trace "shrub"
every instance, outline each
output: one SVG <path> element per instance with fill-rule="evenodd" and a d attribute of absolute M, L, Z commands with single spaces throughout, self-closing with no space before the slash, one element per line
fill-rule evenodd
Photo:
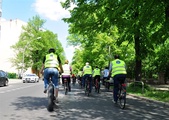
<path fill-rule="evenodd" d="M 17 76 L 17 74 L 15 73 L 8 73 L 8 78 L 13 78 L 14 80 Z"/>

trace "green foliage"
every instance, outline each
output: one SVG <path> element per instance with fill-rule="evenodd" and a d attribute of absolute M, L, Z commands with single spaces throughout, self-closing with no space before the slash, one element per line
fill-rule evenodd
<path fill-rule="evenodd" d="M 16 45 L 11 46 L 15 52 L 15 57 L 11 59 L 13 66 L 15 66 L 18 70 L 23 69 L 24 71 L 28 68 L 31 67 L 36 71 L 40 70 L 44 56 L 48 53 L 49 48 L 55 48 L 57 53 L 60 57 L 63 62 L 65 59 L 64 49 L 63 48 L 61 43 L 58 39 L 57 34 L 56 34 L 49 30 L 40 30 L 42 29 L 45 22 L 46 21 L 42 19 L 38 16 L 34 16 L 34 17 L 28 21 L 27 25 L 22 27 L 23 28 L 23 32 L 21 33 L 19 41 L 15 44 Z"/>
<path fill-rule="evenodd" d="M 8 73 L 8 77 L 9 79 L 13 79 L 17 78 L 17 74 L 15 73 Z"/>
<path fill-rule="evenodd" d="M 156 89 L 147 84 L 145 84 L 144 88 L 144 92 L 142 95 L 142 87 L 141 83 L 136 83 L 138 84 L 131 83 L 127 88 L 127 93 L 137 94 L 137 95 L 145 97 L 156 100 L 160 101 L 167 102 L 169 101 L 169 96 L 168 98 L 169 94 L 169 91 L 155 90 Z"/>
<path fill-rule="evenodd" d="M 70 12 L 72 17 L 62 19 L 69 24 L 69 29 L 70 37 L 68 38 L 69 44 L 81 46 L 85 52 L 81 58 L 88 60 L 94 65 L 95 63 L 104 66 L 107 60 L 102 60 L 107 55 L 109 57 L 108 61 L 112 59 L 111 55 L 117 53 L 119 53 L 126 62 L 127 64 L 128 77 L 132 78 L 136 76 L 136 81 L 142 73 L 143 77 L 152 77 L 152 75 L 159 72 L 163 72 L 168 71 L 169 67 L 168 62 L 168 42 L 167 44 L 169 33 L 169 17 L 168 12 L 169 14 L 169 1 L 159 1 L 151 0 L 147 1 L 143 0 L 121 0 L 123 1 L 115 0 L 112 1 L 110 0 L 95 1 L 91 0 L 77 0 L 72 2 L 77 6 L 72 10 Z M 66 0 L 63 4 L 62 2 L 63 7 L 67 9 L 71 7 L 72 0 Z M 106 49 L 106 45 L 111 46 L 111 54 L 105 53 Z M 106 38 L 102 34 L 110 38 L 110 41 Z M 118 32 L 111 32 L 115 31 L 115 27 Z M 95 37 L 97 37 L 97 44 Z M 102 39 L 105 39 L 105 43 Z M 90 45 L 91 47 L 85 47 Z M 93 46 L 98 46 L 94 48 Z M 143 70 L 143 73 L 140 72 Z M 102 51 L 98 50 L 101 49 Z"/>

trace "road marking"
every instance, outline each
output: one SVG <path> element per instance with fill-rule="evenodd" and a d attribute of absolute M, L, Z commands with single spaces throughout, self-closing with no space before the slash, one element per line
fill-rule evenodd
<path fill-rule="evenodd" d="M 31 85 L 23 87 L 16 88 L 4 91 L 1 91 L 0 94 L 1 94 L 14 91 L 23 89 L 31 87 L 36 86 L 36 83 L 35 85 Z"/>

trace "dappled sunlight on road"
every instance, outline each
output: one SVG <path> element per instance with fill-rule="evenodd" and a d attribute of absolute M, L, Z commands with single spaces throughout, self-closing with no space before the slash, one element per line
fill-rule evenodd
<path fill-rule="evenodd" d="M 158 119 L 168 120 L 169 112 L 168 114 L 169 109 L 154 103 L 146 102 L 142 100 L 138 100 L 138 99 L 131 96 L 127 96 L 127 102 L 126 107 L 123 111 L 118 105 L 114 105 L 112 102 L 112 92 L 105 92 L 103 88 L 100 94 L 93 92 L 92 92 L 91 96 L 87 97 L 84 93 L 84 90 L 79 88 L 79 87 L 76 83 L 76 86 L 72 86 L 72 91 L 67 93 L 69 94 L 68 95 L 64 95 L 64 91 L 63 87 L 60 88 L 59 95 L 59 103 L 57 108 L 52 112 L 48 112 L 46 108 L 47 102 L 47 98 L 45 97 L 35 97 L 29 96 L 19 97 L 19 98 L 10 104 L 15 108 L 15 112 L 10 114 L 10 118 L 14 120 L 17 118 L 16 120 L 22 120 L 24 115 L 25 116 L 24 120 L 28 120 L 32 119 L 37 120 L 48 120 L 46 119 L 53 120 L 93 120 L 91 119 L 98 120 L 130 120 L 128 119 L 141 120 L 145 119 L 148 120 L 160 120 Z"/>

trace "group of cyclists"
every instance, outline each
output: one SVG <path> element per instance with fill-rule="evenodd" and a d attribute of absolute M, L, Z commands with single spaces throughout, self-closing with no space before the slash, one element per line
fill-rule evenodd
<path fill-rule="evenodd" d="M 119 55 L 115 55 L 114 58 L 114 60 L 109 63 L 111 64 L 102 71 L 100 70 L 98 66 L 97 66 L 93 69 L 92 70 L 92 66 L 90 66 L 89 62 L 86 62 L 85 66 L 80 70 L 79 71 L 77 75 L 79 80 L 81 81 L 82 87 L 85 87 L 85 81 L 87 77 L 88 79 L 90 84 L 89 91 L 90 92 L 92 91 L 93 85 L 94 84 L 96 83 L 96 78 L 100 83 L 100 79 L 103 72 L 103 79 L 102 84 L 105 85 L 105 81 L 109 79 L 109 78 L 113 78 L 114 85 L 113 89 L 113 93 L 114 103 L 117 103 L 117 99 L 119 81 L 117 80 L 120 78 L 124 79 L 123 80 L 122 82 L 124 83 L 126 76 L 127 72 L 126 71 L 126 66 L 124 61 L 120 59 Z M 49 51 L 49 53 L 45 56 L 43 60 L 43 64 L 41 69 L 41 73 L 44 74 L 44 93 L 46 93 L 47 92 L 48 80 L 51 78 L 52 81 L 55 86 L 55 99 L 57 103 L 58 101 L 58 92 L 59 84 L 58 86 L 59 77 L 58 77 L 60 72 L 61 74 L 62 80 L 62 84 L 64 84 L 64 78 L 67 78 L 68 80 L 69 91 L 71 91 L 71 86 L 70 86 L 72 71 L 72 69 L 67 59 L 64 64 L 63 66 L 61 63 L 60 57 L 56 54 L 55 55 L 55 50 L 54 48 L 50 48 Z M 72 76 L 74 77 L 76 76 Z"/>

